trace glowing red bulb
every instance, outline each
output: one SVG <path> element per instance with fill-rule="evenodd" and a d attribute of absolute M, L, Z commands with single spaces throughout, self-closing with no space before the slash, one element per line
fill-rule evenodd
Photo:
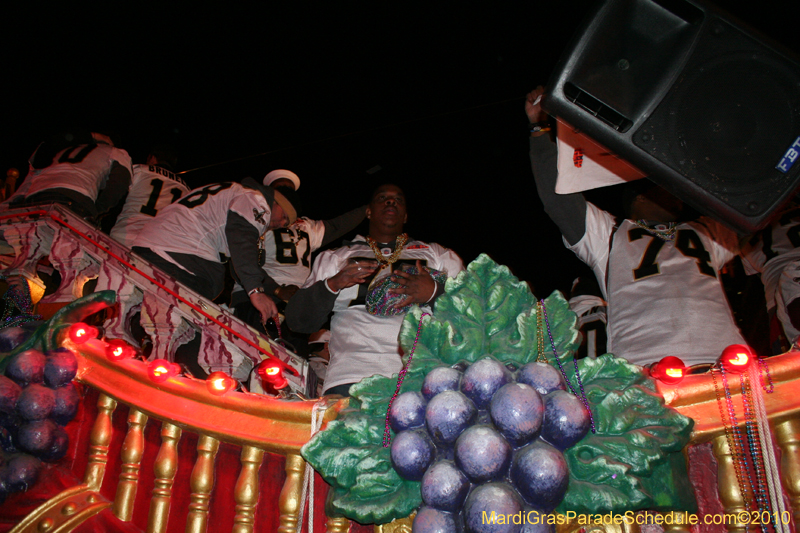
<path fill-rule="evenodd" d="M 209 375 L 206 381 L 208 391 L 214 395 L 220 396 L 235 388 L 236 384 L 235 380 L 223 372 L 219 371 L 215 371 Z"/>
<path fill-rule="evenodd" d="M 90 340 L 98 337 L 99 333 L 98 328 L 82 323 L 76 323 L 69 327 L 69 336 L 72 341 L 77 344 L 82 344 Z"/>
<path fill-rule="evenodd" d="M 723 352 L 720 358 L 721 363 L 727 371 L 737 373 L 742 373 L 746 371 L 751 362 L 755 361 L 757 357 L 749 346 L 745 345 L 737 344 L 728 346 Z"/>
<path fill-rule="evenodd" d="M 180 371 L 179 365 L 170 362 L 163 359 L 155 359 L 148 364 L 148 373 L 151 380 L 157 383 L 163 383 L 171 377 L 176 376 Z"/>
<path fill-rule="evenodd" d="M 673 356 L 667 356 L 662 359 L 651 367 L 650 372 L 651 376 L 666 384 L 676 384 L 681 382 L 684 377 L 686 366 L 680 358 Z"/>
<path fill-rule="evenodd" d="M 257 371 L 262 380 L 273 387 L 274 389 L 279 390 L 288 386 L 288 382 L 283 374 L 283 368 L 280 362 L 268 359 L 261 362 L 257 367 Z"/>
<path fill-rule="evenodd" d="M 124 359 L 133 357 L 135 350 L 123 340 L 118 339 L 106 340 L 107 345 L 105 351 L 105 353 L 108 359 L 114 361 L 118 361 Z"/>

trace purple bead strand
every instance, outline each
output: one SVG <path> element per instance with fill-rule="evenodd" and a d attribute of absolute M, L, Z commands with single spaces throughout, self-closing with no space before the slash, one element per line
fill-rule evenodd
<path fill-rule="evenodd" d="M 399 393 L 401 386 L 408 371 L 420 337 L 424 316 L 430 316 L 430 313 L 422 312 L 419 322 L 418 328 L 412 349 L 410 353 L 407 361 L 399 373 L 397 382 L 396 389 L 388 404 L 386 417 L 385 420 L 385 428 L 383 438 L 383 447 L 388 448 L 391 442 L 390 425 L 390 413 L 392 405 Z"/>

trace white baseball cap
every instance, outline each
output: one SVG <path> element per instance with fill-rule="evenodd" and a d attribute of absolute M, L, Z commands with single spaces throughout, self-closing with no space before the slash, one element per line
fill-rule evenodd
<path fill-rule="evenodd" d="M 277 169 L 268 173 L 263 180 L 263 185 L 268 186 L 275 181 L 279 179 L 287 179 L 291 181 L 295 186 L 295 190 L 298 190 L 300 186 L 300 180 L 298 176 L 293 172 L 285 169 Z"/>

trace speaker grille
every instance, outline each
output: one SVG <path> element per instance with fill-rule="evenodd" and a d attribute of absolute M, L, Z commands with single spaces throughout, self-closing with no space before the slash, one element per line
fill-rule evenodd
<path fill-rule="evenodd" d="M 711 29 L 702 36 L 692 57 L 673 87 L 651 116 L 632 137 L 634 144 L 740 212 L 749 216 L 756 215 L 772 207 L 798 174 L 796 170 L 788 175 L 775 170 L 775 166 L 800 133 L 800 103 L 798 99 L 800 84 L 800 72 L 790 67 L 786 60 L 721 19 L 710 20 Z"/>

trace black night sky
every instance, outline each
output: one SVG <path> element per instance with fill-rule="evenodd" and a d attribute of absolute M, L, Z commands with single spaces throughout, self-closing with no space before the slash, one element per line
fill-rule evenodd
<path fill-rule="evenodd" d="M 540 298 L 557 289 L 568 290 L 574 276 L 588 272 L 562 245 L 556 228 L 544 214 L 533 186 L 527 155 L 527 122 L 523 110 L 524 94 L 538 84 L 545 84 L 558 58 L 591 2 L 584 0 L 546 2 L 436 3 L 342 2 L 255 2 L 147 6 L 143 3 L 105 3 L 101 6 L 28 2 L 26 7 L 4 7 L 2 61 L 5 87 L 2 105 L 2 168 L 18 167 L 24 176 L 28 157 L 46 135 L 75 125 L 113 133 L 117 146 L 127 149 L 137 164 L 143 161 L 150 146 L 166 142 L 178 147 L 180 170 L 203 168 L 184 174 L 191 186 L 252 176 L 259 179 L 273 168 L 289 168 L 300 174 L 306 215 L 324 220 L 365 202 L 372 188 L 388 180 L 404 187 L 409 199 L 409 232 L 416 238 L 437 242 L 456 250 L 467 263 L 484 251 L 531 283 Z M 752 26 L 797 52 L 800 46 L 797 29 L 800 6 L 777 0 L 746 2 L 720 4 Z"/>

